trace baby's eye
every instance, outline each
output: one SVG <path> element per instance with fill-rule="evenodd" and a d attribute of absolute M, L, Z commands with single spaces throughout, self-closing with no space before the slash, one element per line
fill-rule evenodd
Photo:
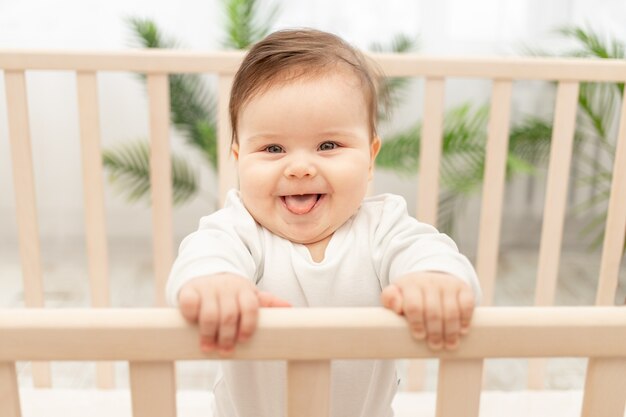
<path fill-rule="evenodd" d="M 326 151 L 336 149 L 338 146 L 338 144 L 334 142 L 330 141 L 326 141 L 319 145 L 319 150 L 322 151 Z"/>
<path fill-rule="evenodd" d="M 277 145 L 268 145 L 264 150 L 269 153 L 281 153 L 283 152 L 283 148 L 281 146 Z"/>

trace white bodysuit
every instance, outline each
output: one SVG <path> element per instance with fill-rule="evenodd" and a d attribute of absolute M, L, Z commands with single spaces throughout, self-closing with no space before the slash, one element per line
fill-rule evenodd
<path fill-rule="evenodd" d="M 199 229 L 183 240 L 168 281 L 167 295 L 170 305 L 177 305 L 178 291 L 190 278 L 228 272 L 252 279 L 257 287 L 289 302 L 295 307 L 353 307 L 380 306 L 380 296 L 382 289 L 406 273 L 420 271 L 448 272 L 471 285 L 478 304 L 480 289 L 474 269 L 466 257 L 460 254 L 454 242 L 446 235 L 408 215 L 404 198 L 388 194 L 366 198 L 357 213 L 336 231 L 329 242 L 322 262 L 314 263 L 306 246 L 297 244 L 275 235 L 255 222 L 241 201 L 238 191 L 230 190 L 224 208 L 201 219 Z M 269 361 L 223 361 L 215 386 L 215 417 L 284 417 L 285 362 Z M 331 417 L 389 417 L 393 415 L 391 404 L 397 385 L 394 361 L 385 360 L 333 361 L 331 371 Z"/>

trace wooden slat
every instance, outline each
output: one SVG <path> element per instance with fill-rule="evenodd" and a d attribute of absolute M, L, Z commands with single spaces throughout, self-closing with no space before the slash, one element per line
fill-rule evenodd
<path fill-rule="evenodd" d="M 623 100 L 615 157 L 613 168 L 613 177 L 611 187 L 611 196 L 609 202 L 599 280 L 596 298 L 596 305 L 613 305 L 618 282 L 620 264 L 623 254 L 626 225 L 626 101 Z"/>
<path fill-rule="evenodd" d="M 622 60 L 595 60 L 576 58 L 502 57 L 428 57 L 421 54 L 402 54 L 372 53 L 368 55 L 375 59 L 387 76 L 394 77 L 406 76 L 429 77 L 446 77 L 505 79 L 584 81 L 626 82 L 626 63 Z M 245 51 L 225 51 L 205 53 L 174 50 L 147 50 L 98 52 L 90 51 L 57 51 L 0 49 L 0 68 L 11 70 L 35 69 L 44 70 L 113 71 L 148 73 L 194 73 L 215 72 L 223 74 L 235 74 L 244 56 Z"/>
<path fill-rule="evenodd" d="M 12 161 L 20 253 L 24 290 L 24 299 L 26 307 L 43 307 L 44 303 L 41 264 L 39 230 L 36 203 L 27 99 L 25 73 L 17 71 L 5 71 L 5 82 L 7 106 L 7 114 Z M 33 363 L 33 379 L 36 387 L 51 387 L 51 378 L 49 364 L 41 363 Z"/>
<path fill-rule="evenodd" d="M 476 309 L 470 334 L 465 337 L 457 351 L 433 354 L 424 343 L 412 338 L 404 318 L 384 308 L 359 308 L 358 314 L 348 308 L 284 309 L 261 309 L 257 331 L 251 342 L 237 346 L 232 359 L 285 359 L 302 360 L 396 358 L 433 358 L 473 359 L 487 357 L 588 357 L 591 351 L 595 357 L 626 357 L 626 308 L 590 306 L 583 307 L 480 307 Z M 43 360 L 130 360 L 159 361 L 218 358 L 201 352 L 197 343 L 197 329 L 185 321 L 176 309 L 5 309 L 0 311 L 0 361 Z"/>
<path fill-rule="evenodd" d="M 553 304 L 556 289 L 565 215 L 569 175 L 578 100 L 579 84 L 572 82 L 560 82 L 557 91 L 548 173 L 540 247 L 538 272 L 535 296 L 535 306 L 547 306 Z M 545 362 L 541 360 L 534 360 L 529 362 L 528 385 L 530 389 L 541 389 L 543 385 Z"/>
<path fill-rule="evenodd" d="M 483 361 L 479 359 L 475 360 L 440 360 L 437 395 L 436 412 L 436 417 L 478 417 L 480 401 Z"/>
<path fill-rule="evenodd" d="M 5 417 L 21 417 L 21 411 L 18 387 L 18 381 L 15 368 L 15 363 L 11 362 L 0 362 L 0 416 Z"/>
<path fill-rule="evenodd" d="M 417 198 L 417 219 L 433 225 L 437 225 L 437 217 L 439 186 L 439 173 L 442 148 L 445 80 L 441 78 L 428 78 L 425 82 L 425 93 L 423 122 L 420 148 L 419 171 L 419 184 Z"/>
<path fill-rule="evenodd" d="M 229 104 L 230 94 L 234 76 L 220 76 L 218 83 L 219 94 L 218 95 L 218 118 L 217 129 L 218 151 L 218 171 L 219 175 L 218 192 L 220 206 L 224 203 L 226 194 L 231 188 L 238 188 L 238 177 L 236 163 L 231 150 L 231 136 L 232 132 L 230 127 Z"/>
<path fill-rule="evenodd" d="M 40 307 L 44 305 L 41 267 L 40 244 L 35 192 L 28 110 L 25 76 L 23 72 L 5 72 L 8 125 L 11 148 L 15 196 L 16 200 L 16 214 L 18 226 L 21 261 L 24 281 L 24 298 L 26 307 Z"/>
<path fill-rule="evenodd" d="M 286 413 L 286 417 L 326 417 L 330 416 L 330 393 L 331 361 L 292 361 L 288 362 L 287 373 L 287 390 Z"/>
<path fill-rule="evenodd" d="M 172 196 L 171 163 L 169 133 L 170 108 L 168 75 L 164 74 L 148 75 L 147 85 L 150 103 L 150 141 L 151 145 L 150 160 L 150 173 L 152 205 L 153 239 L 153 248 L 155 279 L 155 290 L 156 306 L 166 306 L 165 288 L 170 269 L 174 258 L 174 245 L 172 218 Z"/>
<path fill-rule="evenodd" d="M 624 417 L 626 402 L 626 358 L 623 357 L 619 359 L 615 358 L 607 358 L 603 359 L 591 358 L 588 364 L 581 417 Z"/>
<path fill-rule="evenodd" d="M 540 390 L 544 388 L 545 370 L 547 366 L 547 360 L 544 358 L 538 358 L 529 360 L 528 369 L 528 388 L 532 390 Z"/>
<path fill-rule="evenodd" d="M 558 88 L 549 164 L 547 185 L 544 209 L 544 217 L 541 237 L 539 263 L 535 301 L 535 305 L 542 306 L 552 305 L 554 299 L 561 248 L 570 166 L 575 128 L 576 113 L 579 87 L 577 83 L 561 82 Z"/>
<path fill-rule="evenodd" d="M 420 146 L 419 169 L 419 180 L 417 196 L 417 207 L 416 216 L 420 221 L 435 225 L 437 221 L 439 186 L 439 176 L 442 148 L 445 83 L 444 78 L 427 78 L 425 82 L 424 101 L 424 112 Z M 422 361 L 409 361 L 407 376 L 407 391 L 420 391 L 424 387 L 426 375 L 426 364 Z"/>
<path fill-rule="evenodd" d="M 487 306 L 493 304 L 493 298 L 498 259 L 498 251 L 502 218 L 502 209 L 508 150 L 512 83 L 508 80 L 496 80 L 493 85 L 486 151 L 485 168 L 482 192 L 482 203 L 477 255 L 477 273 L 480 280 L 483 295 L 481 305 Z"/>
<path fill-rule="evenodd" d="M 106 307 L 110 306 L 108 259 L 105 219 L 102 159 L 100 145 L 100 129 L 98 107 L 97 79 L 95 73 L 77 73 L 78 106 L 82 156 L 83 182 L 83 188 L 85 211 L 85 224 L 89 273 L 91 288 L 91 299 L 93 307 Z"/>
<path fill-rule="evenodd" d="M 86 240 L 91 296 L 92 307 L 106 307 L 110 306 L 108 256 L 106 236 L 102 159 L 100 147 L 100 127 L 98 109 L 97 78 L 94 72 L 78 72 L 77 77 L 77 83 L 79 122 L 81 142 L 83 178 L 83 192 L 85 212 L 85 222 Z M 114 388 L 114 371 L 112 363 L 97 362 L 96 366 L 97 386 L 102 389 Z"/>
<path fill-rule="evenodd" d="M 129 366 L 130 372 L 130 383 L 133 417 L 176 417 L 176 394 L 175 371 L 173 362 L 131 362 Z"/>
<path fill-rule="evenodd" d="M 425 388 L 426 382 L 426 360 L 409 360 L 407 364 L 407 378 L 406 391 L 413 392 L 417 392 L 421 391 Z"/>

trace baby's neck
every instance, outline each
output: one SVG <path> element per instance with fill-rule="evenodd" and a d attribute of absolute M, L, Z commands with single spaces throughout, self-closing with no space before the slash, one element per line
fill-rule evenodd
<path fill-rule="evenodd" d="M 325 257 L 325 252 L 329 242 L 332 237 L 332 234 L 325 238 L 315 243 L 305 244 L 309 251 L 312 259 L 314 262 L 319 263 L 323 261 Z"/>

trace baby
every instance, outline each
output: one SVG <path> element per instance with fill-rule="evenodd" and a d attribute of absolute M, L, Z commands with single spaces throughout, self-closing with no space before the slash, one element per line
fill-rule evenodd
<path fill-rule="evenodd" d="M 250 49 L 235 77 L 230 100 L 233 156 L 237 159 L 240 187 L 228 193 L 224 208 L 201 219 L 199 229 L 183 240 L 166 289 L 170 304 L 177 305 L 185 319 L 199 325 L 201 350 L 229 357 L 237 344 L 250 340 L 256 328 L 259 307 L 357 307 L 382 305 L 405 317 L 415 339 L 424 340 L 432 350 L 457 348 L 461 335 L 467 334 L 474 307 L 481 295 L 475 271 L 450 238 L 408 215 L 403 198 L 388 194 L 364 198 L 381 143 L 376 131 L 377 102 L 376 85 L 377 79 L 367 60 L 355 49 L 333 34 L 312 30 L 289 30 L 273 33 Z M 285 363 L 278 361 L 224 361 L 214 388 L 216 417 L 279 417 L 284 415 Z M 373 360 L 365 361 L 332 361 L 331 416 L 392 417 L 391 403 L 398 383 L 393 361 Z"/>

